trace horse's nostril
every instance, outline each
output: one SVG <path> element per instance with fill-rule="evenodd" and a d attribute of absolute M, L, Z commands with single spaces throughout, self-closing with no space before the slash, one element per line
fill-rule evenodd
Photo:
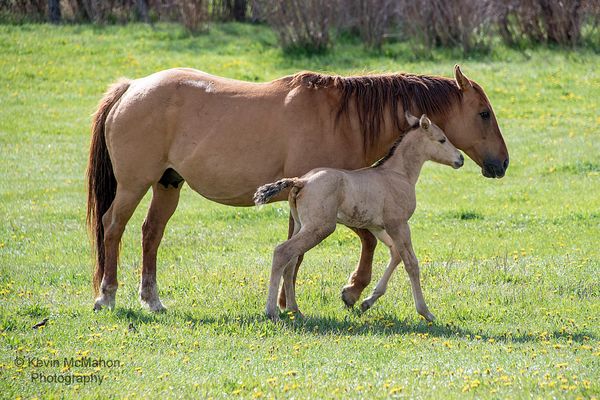
<path fill-rule="evenodd" d="M 504 162 L 503 163 L 503 167 L 505 171 L 508 168 L 509 164 L 509 158 L 506 158 Z"/>
<path fill-rule="evenodd" d="M 464 164 L 464 159 L 461 153 L 458 160 L 454 162 L 454 166 L 455 168 L 459 168 L 463 166 Z"/>

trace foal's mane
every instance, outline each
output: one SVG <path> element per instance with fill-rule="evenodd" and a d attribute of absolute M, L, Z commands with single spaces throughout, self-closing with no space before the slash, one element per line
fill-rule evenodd
<path fill-rule="evenodd" d="M 375 143 L 383 125 L 386 112 L 390 114 L 391 119 L 396 129 L 401 131 L 404 125 L 398 112 L 398 105 L 401 104 L 403 109 L 419 115 L 425 113 L 429 115 L 444 114 L 448 113 L 453 105 L 462 100 L 462 93 L 454 80 L 444 77 L 401 73 L 397 74 L 368 75 L 347 77 L 327 75 L 311 72 L 299 72 L 292 77 L 291 84 L 295 86 L 299 85 L 314 89 L 333 88 L 339 90 L 341 97 L 336 117 L 336 123 L 343 115 L 348 116 L 352 101 L 356 108 L 361 129 L 364 133 L 365 150 Z"/>
<path fill-rule="evenodd" d="M 382 158 L 374 163 L 370 168 L 376 168 L 382 165 L 392 157 L 405 136 L 411 131 L 416 129 L 420 127 L 420 123 L 418 122 L 413 125 L 408 128 L 410 129 L 405 130 L 393 144 L 388 151 L 388 153 Z"/>

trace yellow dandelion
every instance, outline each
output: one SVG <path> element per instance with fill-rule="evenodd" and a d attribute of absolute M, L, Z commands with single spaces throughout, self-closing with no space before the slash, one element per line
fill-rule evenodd
<path fill-rule="evenodd" d="M 403 390 L 403 387 L 401 386 L 396 386 L 389 391 L 389 395 L 393 395 L 399 393 Z"/>

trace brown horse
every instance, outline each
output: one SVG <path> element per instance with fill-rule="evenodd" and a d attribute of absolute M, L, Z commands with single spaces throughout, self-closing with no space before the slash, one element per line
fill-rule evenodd
<path fill-rule="evenodd" d="M 330 76 L 306 72 L 260 84 L 237 81 L 214 76 L 192 69 L 170 69 L 136 80 L 122 80 L 111 87 L 101 101 L 93 119 L 88 176 L 88 224 L 95 240 L 97 260 L 94 282 L 96 294 L 95 309 L 114 306 L 117 287 L 117 267 L 119 244 L 126 224 L 145 193 L 152 187 L 153 197 L 142 231 L 143 262 L 140 290 L 140 301 L 154 311 L 165 309 L 159 298 L 156 282 L 156 261 L 158 248 L 167 222 L 176 209 L 183 180 L 204 197 L 223 204 L 238 206 L 253 206 L 253 195 L 257 187 L 284 177 L 300 176 L 316 167 L 356 169 L 368 166 L 382 157 L 397 138 L 397 132 L 406 130 L 405 110 L 418 115 L 427 113 L 433 122 L 445 131 L 449 140 L 478 164 L 486 177 L 502 177 L 508 165 L 508 152 L 488 99 L 480 86 L 466 78 L 456 65 L 455 80 L 441 77 L 397 74 L 349 77 Z M 377 240 L 368 230 L 356 229 L 363 245 L 359 265 L 342 292 L 346 305 L 353 305 L 370 281 L 372 258 Z M 285 200 L 288 192 L 283 192 L 273 200 Z M 285 307 L 285 296 L 281 292 L 280 303 Z"/>

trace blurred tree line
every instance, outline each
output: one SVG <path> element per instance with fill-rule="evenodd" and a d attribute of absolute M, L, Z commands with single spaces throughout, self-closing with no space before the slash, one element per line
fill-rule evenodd
<path fill-rule="evenodd" d="M 191 34 L 207 31 L 211 21 L 246 21 L 269 24 L 277 34 L 284 50 L 292 51 L 297 50 L 315 52 L 324 51 L 331 47 L 337 35 L 354 34 L 360 37 L 365 46 L 377 49 L 387 40 L 408 40 L 416 48 L 427 51 L 437 47 L 458 47 L 465 53 L 488 48 L 495 37 L 512 46 L 525 46 L 545 43 L 573 47 L 592 43 L 593 47 L 599 47 L 600 0 L 338 0 L 0 0 L 0 20 L 13 22 L 40 21 L 106 24 L 139 21 L 150 23 L 165 21 L 182 23 Z"/>

